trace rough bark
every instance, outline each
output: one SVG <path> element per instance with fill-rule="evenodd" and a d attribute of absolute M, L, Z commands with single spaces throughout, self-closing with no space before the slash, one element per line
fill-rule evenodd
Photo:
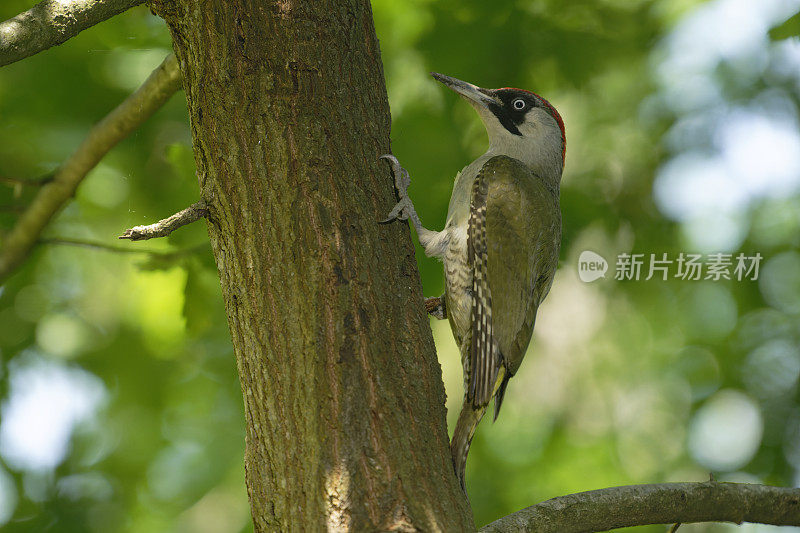
<path fill-rule="evenodd" d="M 376 158 L 389 150 L 389 114 L 379 49 L 368 1 L 164 0 L 152 3 L 154 10 L 168 21 L 184 78 L 202 197 L 208 205 L 209 233 L 219 272 L 244 398 L 247 423 L 246 478 L 256 531 L 383 530 L 466 531 L 474 528 L 468 504 L 455 479 L 448 449 L 443 386 L 427 321 L 409 231 L 405 224 L 377 225 L 397 200 L 388 168 Z"/>

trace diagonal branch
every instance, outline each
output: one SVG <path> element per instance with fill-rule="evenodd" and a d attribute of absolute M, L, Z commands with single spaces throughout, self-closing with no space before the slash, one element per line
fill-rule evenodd
<path fill-rule="evenodd" d="M 767 524 L 800 526 L 800 489 L 750 484 L 720 483 L 712 481 L 702 483 L 671 483 L 625 486 L 585 492 L 554 498 L 511 514 L 482 528 L 479 533 L 501 533 L 535 531 L 539 533 L 559 533 L 607 531 L 611 529 L 652 524 L 706 522 L 750 522 Z"/>
<path fill-rule="evenodd" d="M 61 44 L 86 29 L 144 2 L 143 0 L 43 0 L 32 8 L 12 18 L 0 23 L 0 67 L 33 55 L 54 46 Z"/>
<path fill-rule="evenodd" d="M 121 239 L 127 239 L 133 241 L 144 240 L 166 236 L 181 227 L 207 216 L 208 210 L 205 201 L 201 200 L 183 210 L 153 224 L 136 226 L 127 230 L 117 238 Z"/>
<path fill-rule="evenodd" d="M 43 186 L 9 233 L 0 248 L 0 282 L 8 276 L 22 263 L 44 228 L 63 205 L 73 194 L 84 177 L 102 158 L 108 151 L 138 127 L 170 98 L 180 87 L 181 79 L 175 55 L 171 54 L 151 74 L 142 86 L 90 130 L 86 138 L 77 149 L 57 170 L 52 181 Z"/>

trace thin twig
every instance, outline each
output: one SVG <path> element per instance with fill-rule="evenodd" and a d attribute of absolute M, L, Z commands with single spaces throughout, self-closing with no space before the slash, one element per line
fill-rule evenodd
<path fill-rule="evenodd" d="M 42 186 L 48 183 L 53 180 L 53 174 L 49 174 L 42 177 L 33 179 L 25 179 L 6 177 L 0 176 L 0 182 L 14 187 L 19 186 L 30 186 L 37 187 Z"/>
<path fill-rule="evenodd" d="M 108 244 L 101 242 L 72 238 L 65 238 L 57 237 L 55 238 L 42 238 L 37 241 L 38 244 L 47 245 L 62 245 L 82 247 L 115 253 L 138 254 L 145 254 L 162 258 L 173 258 L 191 254 L 203 248 L 208 247 L 206 243 L 191 247 L 172 251 L 155 250 L 137 247 L 128 247 Z"/>
<path fill-rule="evenodd" d="M 23 261 L 47 224 L 60 208 L 70 199 L 85 176 L 102 158 L 108 151 L 137 128 L 178 90 L 181 81 L 177 61 L 171 53 L 148 78 L 141 87 L 91 129 L 87 136 L 77 149 L 57 170 L 51 182 L 44 185 L 9 233 L 0 250 L 0 282 L 10 275 Z"/>
<path fill-rule="evenodd" d="M 178 228 L 198 220 L 206 216 L 208 212 L 206 204 L 202 199 L 189 207 L 167 218 L 161 220 L 153 224 L 136 226 L 127 230 L 117 238 L 122 239 L 126 239 L 134 241 L 145 240 L 166 236 L 170 234 Z"/>
<path fill-rule="evenodd" d="M 122 253 L 141 254 L 141 253 L 150 254 L 162 255 L 166 252 L 162 251 L 143 249 L 136 247 L 126 247 L 108 244 L 101 242 L 71 238 L 59 238 L 42 238 L 37 241 L 38 244 L 47 245 L 61 245 L 74 246 L 94 249 L 118 253 Z"/>
<path fill-rule="evenodd" d="M 12 18 L 0 23 L 0 67 L 25 58 L 62 43 L 88 28 L 144 2 L 144 0 L 44 0 L 28 10 Z"/>
<path fill-rule="evenodd" d="M 652 524 L 707 522 L 750 522 L 777 525 L 800 526 L 800 489 L 748 484 L 710 482 L 700 483 L 672 483 L 616 487 L 558 497 L 513 513 L 482 528 L 480 533 L 501 533 L 531 531 L 539 533 L 564 533 L 598 531 Z"/>

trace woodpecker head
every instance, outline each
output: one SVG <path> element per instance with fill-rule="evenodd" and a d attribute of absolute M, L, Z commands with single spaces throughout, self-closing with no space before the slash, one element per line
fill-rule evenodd
<path fill-rule="evenodd" d="M 557 184 L 560 179 L 565 160 L 566 142 L 564 126 L 561 116 L 551 104 L 535 93 L 515 88 L 484 89 L 463 81 L 442 74 L 432 73 L 433 77 L 465 98 L 478 113 L 487 131 L 490 143 L 489 152 L 494 154 L 511 156 L 525 163 L 539 176 L 553 180 Z"/>

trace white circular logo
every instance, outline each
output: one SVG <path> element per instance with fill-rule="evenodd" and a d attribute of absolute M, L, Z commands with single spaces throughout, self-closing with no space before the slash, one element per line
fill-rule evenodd
<path fill-rule="evenodd" d="M 608 263 L 603 257 L 593 251 L 585 250 L 580 254 L 578 262 L 578 274 L 580 279 L 584 282 L 592 282 L 600 278 L 604 277 L 608 269 Z"/>

